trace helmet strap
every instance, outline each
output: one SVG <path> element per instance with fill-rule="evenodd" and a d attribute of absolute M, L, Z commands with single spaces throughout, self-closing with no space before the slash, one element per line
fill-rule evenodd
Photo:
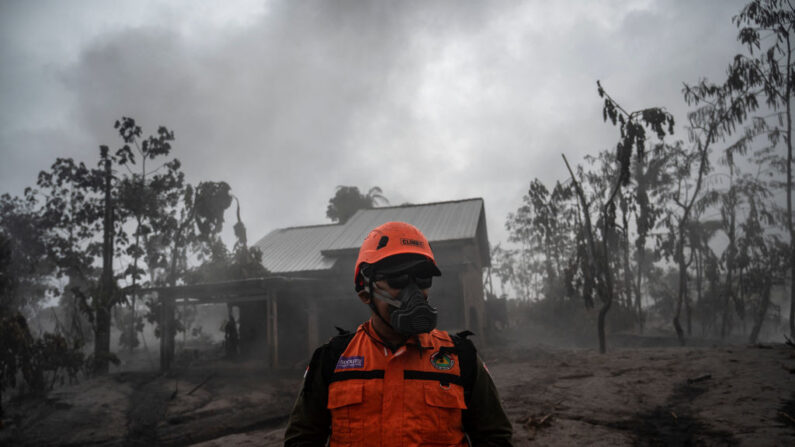
<path fill-rule="evenodd" d="M 369 307 L 388 328 L 392 329 L 393 332 L 397 332 L 388 320 L 386 320 L 381 314 L 375 304 L 375 299 L 382 299 L 380 298 L 376 298 L 375 293 L 374 282 L 368 279 L 368 292 L 370 295 Z M 397 345 L 394 345 L 386 339 L 386 337 L 380 333 L 374 326 L 373 329 L 381 339 L 385 346 L 387 346 L 393 353 L 397 350 L 399 346 L 402 346 L 407 338 L 401 335 L 403 342 Z"/>
<path fill-rule="evenodd" d="M 368 277 L 368 287 L 367 291 L 370 295 L 370 299 L 369 306 L 373 312 L 377 315 L 379 319 L 390 328 L 394 330 L 392 326 L 381 314 L 378 309 L 375 305 L 374 300 L 377 299 L 375 295 L 375 290 L 374 283 L 373 279 Z"/>

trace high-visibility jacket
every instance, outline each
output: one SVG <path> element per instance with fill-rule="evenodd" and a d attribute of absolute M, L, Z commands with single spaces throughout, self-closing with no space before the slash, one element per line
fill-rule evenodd
<path fill-rule="evenodd" d="M 293 408 L 285 433 L 285 447 L 324 446 L 328 441 L 331 446 L 416 446 L 420 445 L 451 446 L 466 446 L 465 432 L 473 446 L 511 446 L 512 426 L 500 403 L 496 387 L 482 362 L 472 353 L 472 360 L 463 365 L 467 372 L 466 391 L 461 385 L 461 362 L 456 352 L 446 352 L 454 344 L 447 332 L 437 331 L 410 338 L 404 346 L 391 351 L 372 329 L 369 321 L 361 324 L 354 335 L 336 337 L 316 350 L 306 371 L 303 385 Z M 341 346 L 334 341 L 345 341 Z"/>
<path fill-rule="evenodd" d="M 398 446 L 431 443 L 446 445 L 467 445 L 462 425 L 462 411 L 466 408 L 458 358 L 452 349 L 454 345 L 448 333 L 437 330 L 417 336 L 416 346 L 405 345 L 392 352 L 367 333 L 368 327 L 360 327 L 337 363 L 328 388 L 328 408 L 331 413 L 331 429 L 330 446 L 367 445 Z"/>

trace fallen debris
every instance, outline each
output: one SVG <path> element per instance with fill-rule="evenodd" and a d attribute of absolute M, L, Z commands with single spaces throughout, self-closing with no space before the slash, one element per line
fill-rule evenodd
<path fill-rule="evenodd" d="M 553 413 L 547 413 L 545 414 L 530 414 L 518 421 L 528 432 L 528 437 L 532 440 L 536 436 L 536 432 L 539 430 L 550 426 L 553 419 Z"/>
<path fill-rule="evenodd" d="M 637 370 L 639 368 L 633 367 L 631 368 L 626 368 L 618 370 L 611 372 L 611 376 L 613 377 L 617 377 L 626 373 L 629 372 Z"/>
<path fill-rule="evenodd" d="M 209 375 L 205 378 L 205 379 L 193 388 L 187 393 L 187 395 L 191 395 L 200 388 L 212 379 L 216 374 L 217 373 L 213 373 Z"/>
<path fill-rule="evenodd" d="M 692 384 L 702 382 L 708 380 L 712 378 L 711 374 L 707 374 L 694 378 L 688 378 L 687 381 L 688 384 Z"/>
<path fill-rule="evenodd" d="M 559 377 L 559 379 L 564 380 L 569 380 L 587 378 L 592 377 L 595 375 L 592 373 L 584 373 L 582 374 L 576 374 L 563 376 Z"/>

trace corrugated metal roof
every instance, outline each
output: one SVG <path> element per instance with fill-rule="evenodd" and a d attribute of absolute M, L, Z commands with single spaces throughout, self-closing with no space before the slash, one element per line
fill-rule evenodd
<path fill-rule="evenodd" d="M 262 264 L 272 273 L 285 273 L 307 271 L 328 270 L 333 266 L 335 259 L 321 255 L 321 249 L 330 245 L 339 235 L 343 228 L 340 224 L 325 225 L 302 227 L 294 227 L 274 230 L 253 245 L 262 251 Z"/>
<path fill-rule="evenodd" d="M 409 223 L 420 229 L 430 242 L 476 238 L 479 220 L 483 209 L 483 200 L 479 198 L 453 201 L 379 208 L 360 210 L 344 224 L 337 224 L 277 229 L 267 235 L 255 244 L 262 252 L 262 263 L 272 273 L 289 273 L 293 272 L 327 270 L 332 267 L 336 258 L 330 253 L 358 249 L 365 237 L 373 228 L 390 221 L 401 221 Z"/>
<path fill-rule="evenodd" d="M 479 219 L 483 208 L 483 199 L 477 198 L 455 201 L 379 208 L 360 210 L 349 219 L 340 235 L 326 250 L 331 251 L 358 249 L 366 236 L 373 228 L 390 221 L 400 221 L 409 223 L 417 227 L 426 237 L 431 242 L 471 238 L 475 238 Z"/>

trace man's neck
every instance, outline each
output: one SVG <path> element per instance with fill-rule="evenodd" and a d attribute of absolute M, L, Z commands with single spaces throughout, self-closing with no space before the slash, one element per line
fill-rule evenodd
<path fill-rule="evenodd" d="M 371 316 L 370 321 L 370 325 L 379 337 L 390 349 L 395 350 L 406 343 L 409 337 L 405 337 L 394 331 L 391 327 L 387 326 L 376 316 Z"/>

